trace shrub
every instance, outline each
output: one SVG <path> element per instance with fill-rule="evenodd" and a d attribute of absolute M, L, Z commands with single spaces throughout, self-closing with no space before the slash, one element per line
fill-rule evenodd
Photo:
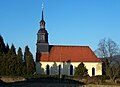
<path fill-rule="evenodd" d="M 81 62 L 78 66 L 78 67 L 75 68 L 75 77 L 79 77 L 80 78 L 88 75 L 88 71 L 85 66 L 84 63 Z"/>
<path fill-rule="evenodd" d="M 104 83 L 106 79 L 109 79 L 109 77 L 104 75 L 96 75 L 98 76 L 94 76 L 85 78 L 83 78 L 87 80 L 85 80 L 86 82 L 84 83 L 93 84 L 99 84 Z"/>

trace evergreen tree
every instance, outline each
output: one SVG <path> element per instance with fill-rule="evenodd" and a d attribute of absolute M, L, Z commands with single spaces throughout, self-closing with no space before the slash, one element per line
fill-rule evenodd
<path fill-rule="evenodd" d="M 12 44 L 11 48 L 11 52 L 16 55 L 16 50 L 14 44 Z"/>
<path fill-rule="evenodd" d="M 27 72 L 25 72 L 29 75 L 33 74 L 35 71 L 35 66 L 32 53 L 30 51 L 28 46 L 25 47 L 24 58 L 25 65 L 24 69 L 26 69 Z M 27 68 L 25 68 L 25 67 L 26 67 Z"/>
<path fill-rule="evenodd" d="M 0 34 L 0 75 L 2 75 L 4 66 L 2 65 L 4 65 L 3 56 L 4 52 L 5 54 L 5 44 L 2 36 Z"/>
<path fill-rule="evenodd" d="M 22 64 L 23 58 L 22 49 L 19 47 L 17 55 L 19 57 L 17 59 L 19 64 Z"/>
<path fill-rule="evenodd" d="M 2 36 L 0 34 L 0 51 L 1 53 L 5 52 L 5 44 Z"/>
<path fill-rule="evenodd" d="M 0 53 L 0 76 L 2 73 L 2 68 L 3 56 L 1 52 Z"/>
<path fill-rule="evenodd" d="M 78 67 L 75 68 L 75 76 L 79 77 L 83 77 L 88 75 L 88 71 L 85 66 L 84 63 L 81 62 L 78 66 Z"/>
<path fill-rule="evenodd" d="M 17 66 L 16 64 L 17 68 L 17 75 L 22 75 L 23 65 L 23 61 L 22 63 L 23 58 L 22 49 L 19 47 L 17 54 Z"/>
<path fill-rule="evenodd" d="M 17 60 L 16 51 L 14 45 L 12 44 L 11 48 L 5 56 L 6 62 L 6 75 L 12 75 L 13 76 L 17 74 L 17 68 L 19 68 L 15 65 L 17 65 Z"/>
<path fill-rule="evenodd" d="M 10 49 L 8 52 L 8 53 L 3 55 L 3 65 L 4 63 L 3 67 L 4 65 L 3 71 L 4 71 L 3 75 L 10 75 L 10 64 L 9 66 L 11 60 L 12 61 L 11 57 L 10 59 L 10 52 L 9 54 Z"/>
<path fill-rule="evenodd" d="M 8 43 L 5 47 L 5 53 L 8 53 L 9 49 L 9 47 Z"/>
<path fill-rule="evenodd" d="M 27 45 L 25 48 L 24 57 L 24 61 L 23 58 L 22 50 L 19 46 L 18 52 L 17 50 L 17 54 L 16 55 L 16 50 L 14 45 L 12 44 L 11 48 L 10 49 L 8 43 L 6 46 L 3 39 L 1 35 L 0 36 L 0 75 L 4 75 L 11 76 L 11 75 L 13 76 L 18 75 L 16 76 L 24 75 L 22 74 L 27 75 L 25 74 L 29 75 L 33 74 L 35 71 L 35 64 L 33 58 L 33 56 L 28 47 Z"/>
<path fill-rule="evenodd" d="M 6 75 L 6 54 L 3 53 L 0 57 L 2 57 L 0 59 L 1 61 L 0 66 L 1 64 L 0 69 L 0 74 L 2 75 Z"/>

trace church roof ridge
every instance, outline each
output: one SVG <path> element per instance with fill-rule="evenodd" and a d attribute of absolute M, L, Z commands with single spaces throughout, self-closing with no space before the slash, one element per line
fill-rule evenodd
<path fill-rule="evenodd" d="M 88 47 L 90 46 L 86 46 L 74 45 L 51 45 L 49 46 L 60 47 Z"/>

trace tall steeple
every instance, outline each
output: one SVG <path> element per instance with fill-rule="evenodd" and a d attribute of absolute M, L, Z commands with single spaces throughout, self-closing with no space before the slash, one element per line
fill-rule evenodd
<path fill-rule="evenodd" d="M 40 27 L 41 29 L 45 29 L 45 25 L 44 16 L 44 0 L 42 0 L 42 18 L 40 22 Z"/>
<path fill-rule="evenodd" d="M 42 0 L 42 20 L 44 20 L 44 0 Z"/>
<path fill-rule="evenodd" d="M 40 23 L 40 28 L 37 34 L 37 53 L 48 52 L 49 52 L 49 48 L 48 37 L 48 33 L 46 29 L 45 28 L 44 14 L 44 0 L 42 0 L 42 16 L 41 14 L 42 17 Z"/>

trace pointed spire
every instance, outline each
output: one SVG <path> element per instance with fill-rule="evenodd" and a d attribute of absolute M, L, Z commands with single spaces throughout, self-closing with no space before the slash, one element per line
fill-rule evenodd
<path fill-rule="evenodd" d="M 40 22 L 40 27 L 41 29 L 45 29 L 45 25 L 44 16 L 44 0 L 42 0 L 42 18 Z"/>
<path fill-rule="evenodd" d="M 42 20 L 44 20 L 44 0 L 42 0 Z"/>

